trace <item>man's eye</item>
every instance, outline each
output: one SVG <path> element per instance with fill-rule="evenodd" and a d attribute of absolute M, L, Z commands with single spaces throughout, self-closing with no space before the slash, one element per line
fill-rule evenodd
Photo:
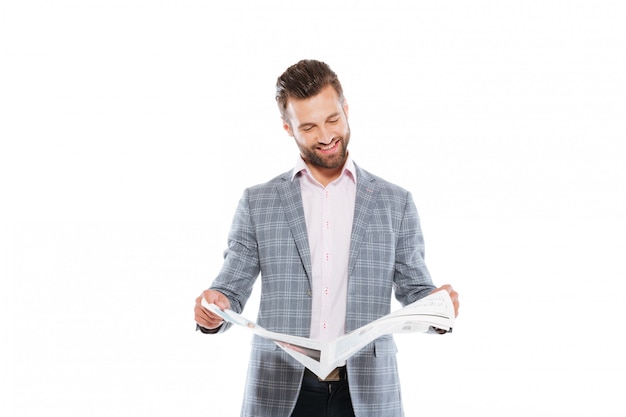
<path fill-rule="evenodd" d="M 329 123 L 337 123 L 339 120 L 339 118 L 335 118 L 337 119 L 333 119 L 329 120 Z"/>
<path fill-rule="evenodd" d="M 313 126 L 307 126 L 302 129 L 302 130 L 306 132 L 308 132 L 312 130 L 313 128 Z"/>

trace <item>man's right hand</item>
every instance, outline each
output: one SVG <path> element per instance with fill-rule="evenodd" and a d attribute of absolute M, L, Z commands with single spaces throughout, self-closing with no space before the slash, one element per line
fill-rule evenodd
<path fill-rule="evenodd" d="M 210 304 L 214 304 L 223 310 L 230 309 L 230 300 L 220 292 L 213 290 L 205 290 L 196 300 L 194 311 L 195 315 L 195 320 L 201 327 L 212 330 L 218 328 L 223 322 L 222 318 L 216 315 L 202 306 L 201 303 L 203 298 Z"/>

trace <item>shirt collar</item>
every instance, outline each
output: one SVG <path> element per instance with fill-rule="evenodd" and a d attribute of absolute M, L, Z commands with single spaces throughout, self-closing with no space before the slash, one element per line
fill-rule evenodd
<path fill-rule="evenodd" d="M 355 184 L 357 180 L 357 176 L 355 166 L 350 154 L 349 153 L 344 165 L 343 170 L 341 175 L 347 175 Z M 292 172 L 291 179 L 292 183 L 296 176 L 300 173 L 304 171 L 313 179 L 313 176 L 309 168 L 306 164 L 302 157 L 299 155 L 296 162 L 295 166 Z"/>

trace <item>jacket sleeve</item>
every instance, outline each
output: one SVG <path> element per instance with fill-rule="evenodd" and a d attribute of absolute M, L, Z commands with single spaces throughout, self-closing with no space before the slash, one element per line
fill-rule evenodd
<path fill-rule="evenodd" d="M 430 293 L 435 288 L 425 262 L 425 246 L 418 213 L 411 194 L 407 191 L 403 214 L 396 242 L 396 254 L 394 278 L 394 289 L 397 300 L 403 305 L 407 305 L 422 298 Z"/>
<path fill-rule="evenodd" d="M 241 313 L 253 289 L 254 284 L 260 272 L 259 256 L 255 230 L 250 212 L 249 195 L 249 190 L 245 190 L 238 204 L 232 223 L 228 238 L 227 248 L 224 252 L 224 261 L 221 269 L 210 288 L 221 292 L 229 299 L 233 311 Z M 225 330 L 230 324 L 226 323 L 220 328 L 219 333 Z"/>

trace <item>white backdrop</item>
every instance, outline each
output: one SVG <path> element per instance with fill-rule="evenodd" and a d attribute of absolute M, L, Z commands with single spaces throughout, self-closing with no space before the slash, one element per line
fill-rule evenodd
<path fill-rule="evenodd" d="M 625 146 L 626 134 L 626 3 L 617 1 L 334 2 L 240 1 L 38 1 L 0 2 L 0 333 L 0 414 L 10 416 L 238 416 L 247 362 L 250 336 L 236 329 L 216 338 L 194 332 L 193 303 L 219 270 L 231 218 L 243 188 L 269 179 L 293 166 L 297 148 L 283 131 L 273 97 L 275 79 L 286 67 L 305 57 L 325 60 L 340 76 L 350 105 L 351 151 L 358 164 L 412 191 L 422 219 L 428 264 L 436 284 L 453 283 L 463 303 L 454 333 L 443 337 L 414 334 L 396 336 L 407 416 L 505 415 L 510 416 L 623 416 L 624 339 L 622 335 L 626 196 Z M 255 292 L 243 315 L 255 318 L 258 296 Z"/>

